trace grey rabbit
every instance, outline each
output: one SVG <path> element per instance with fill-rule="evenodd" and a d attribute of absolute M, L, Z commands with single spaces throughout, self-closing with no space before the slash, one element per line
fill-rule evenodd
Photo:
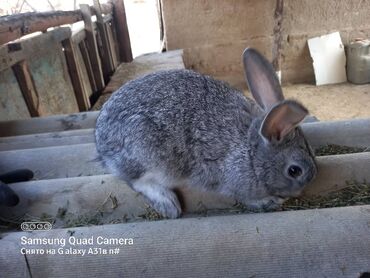
<path fill-rule="evenodd" d="M 242 93 L 223 82 L 190 70 L 171 70 L 152 73 L 127 83 L 115 92 L 104 105 L 97 119 L 95 135 L 98 154 L 105 165 L 113 174 L 117 175 L 136 191 L 142 193 L 151 206 L 165 217 L 176 218 L 181 215 L 181 207 L 174 189 L 184 185 L 208 191 L 215 191 L 235 199 L 253 209 L 273 209 L 279 207 L 287 198 L 299 195 L 305 185 L 315 177 L 317 169 L 313 152 L 298 125 L 308 113 L 307 109 L 294 100 L 285 100 L 278 80 L 271 64 L 256 49 L 248 48 L 243 52 L 243 60 L 247 84 L 257 104 Z"/>

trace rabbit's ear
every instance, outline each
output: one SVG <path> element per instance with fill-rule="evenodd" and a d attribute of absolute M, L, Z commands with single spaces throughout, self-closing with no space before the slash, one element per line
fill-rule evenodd
<path fill-rule="evenodd" d="M 273 107 L 270 111 L 265 117 L 262 123 L 260 130 L 260 135 L 269 142 L 274 141 L 280 141 L 292 130 L 303 120 L 308 113 L 308 110 L 298 102 L 291 100 L 287 100 Z"/>
<path fill-rule="evenodd" d="M 254 98 L 260 106 L 262 108 L 267 111 L 272 107 L 278 103 L 284 100 L 284 98 L 280 84 L 275 72 L 272 66 L 269 61 L 256 50 L 252 48 L 246 48 L 243 54 L 243 60 L 244 68 L 247 84 Z"/>

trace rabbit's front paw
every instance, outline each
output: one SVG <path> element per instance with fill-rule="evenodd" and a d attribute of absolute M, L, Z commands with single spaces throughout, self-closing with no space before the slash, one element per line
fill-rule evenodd
<path fill-rule="evenodd" d="M 163 198 L 163 196 L 161 196 L 161 197 L 154 200 L 150 200 L 151 206 L 164 217 L 172 219 L 177 218 L 181 215 L 181 207 L 178 200 L 176 196 L 173 197 L 175 198 Z"/>

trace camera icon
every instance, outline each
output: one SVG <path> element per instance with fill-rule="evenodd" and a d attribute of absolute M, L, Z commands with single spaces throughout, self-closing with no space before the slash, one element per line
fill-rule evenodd
<path fill-rule="evenodd" d="M 52 224 L 50 222 L 44 221 L 31 221 L 29 222 L 23 222 L 21 225 L 21 230 L 24 231 L 46 231 L 51 229 L 52 228 Z"/>

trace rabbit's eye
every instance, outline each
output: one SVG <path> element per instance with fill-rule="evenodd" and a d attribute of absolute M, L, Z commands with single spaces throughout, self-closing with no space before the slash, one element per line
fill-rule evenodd
<path fill-rule="evenodd" d="M 299 166 L 295 165 L 291 165 L 288 169 L 288 173 L 292 178 L 296 178 L 300 176 L 301 176 L 303 171 L 302 170 Z"/>

